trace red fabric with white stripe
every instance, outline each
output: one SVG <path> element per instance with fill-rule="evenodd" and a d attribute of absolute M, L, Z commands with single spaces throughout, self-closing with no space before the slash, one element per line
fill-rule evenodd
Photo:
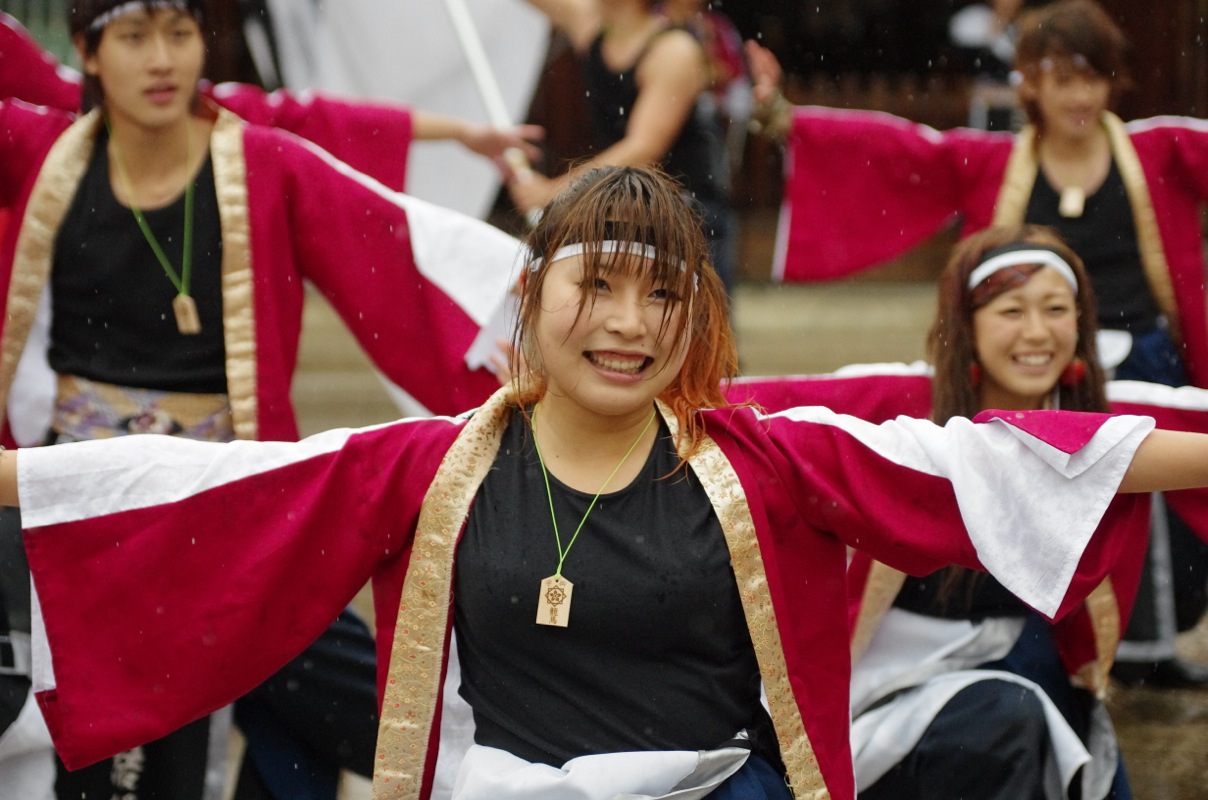
<path fill-rule="evenodd" d="M 435 414 L 457 413 L 478 405 L 498 387 L 498 380 L 485 369 L 468 370 L 463 357 L 481 328 L 468 312 L 428 277 L 445 265 L 421 265 L 416 261 L 410 219 L 398 198 L 336 171 L 315 151 L 282 140 L 280 132 L 249 125 L 245 135 L 255 288 L 257 350 L 259 367 L 261 439 L 297 438 L 288 392 L 294 370 L 300 326 L 303 278 L 313 283 L 330 302 L 378 369 Z M 482 261 L 497 265 L 499 297 L 506 293 L 507 273 L 516 252 L 516 243 L 499 232 L 495 252 L 483 252 Z M 486 228 L 486 224 L 448 212 L 448 217 L 462 219 L 465 226 Z"/>
<path fill-rule="evenodd" d="M 301 443 L 298 460 L 187 496 L 171 507 L 150 505 L 79 523 L 53 524 L 28 532 L 26 540 L 59 686 L 38 696 L 64 763 L 74 768 L 151 739 L 203 715 L 251 689 L 312 642 L 371 577 L 384 579 L 394 598 L 376 607 L 380 651 L 388 656 L 402 578 L 422 497 L 459 425 L 450 420 L 424 420 L 422 430 L 415 421 L 334 436 L 347 442 L 337 449 L 309 453 Z M 225 460 L 243 460 L 248 446 L 282 448 L 282 444 L 201 445 L 189 442 L 189 448 L 214 454 L 213 472 L 223 473 Z M 173 468 L 144 449 L 153 470 Z"/>

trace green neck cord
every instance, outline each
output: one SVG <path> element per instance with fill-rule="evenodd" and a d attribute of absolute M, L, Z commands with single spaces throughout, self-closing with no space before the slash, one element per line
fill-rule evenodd
<path fill-rule="evenodd" d="M 142 212 L 134 203 L 132 185 L 126 172 L 117 143 L 113 136 L 107 119 L 106 126 L 109 133 L 109 140 L 118 172 L 127 196 L 128 204 L 144 237 L 152 249 L 165 273 L 180 295 L 189 296 L 192 255 L 194 182 L 189 176 L 186 183 L 185 194 L 182 265 L 179 277 L 150 228 Z M 186 172 L 191 166 L 191 138 L 186 130 Z"/>
<path fill-rule="evenodd" d="M 594 506 L 613 478 L 644 436 L 657 415 L 657 411 L 653 411 L 647 423 L 608 477 L 589 505 L 567 546 L 563 549 L 553 504 L 548 472 L 546 468 L 536 436 L 536 426 L 537 408 L 534 406 L 532 422 L 534 443 L 544 478 L 548 501 L 559 554 L 559 558 L 555 577 L 560 579 L 563 564 Z"/>

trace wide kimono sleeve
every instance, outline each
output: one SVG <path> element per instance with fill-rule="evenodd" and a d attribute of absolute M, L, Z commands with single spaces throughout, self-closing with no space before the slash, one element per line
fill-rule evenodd
<path fill-rule="evenodd" d="M 506 299 L 520 242 L 496 228 L 475 218 L 391 191 L 318 148 L 272 129 L 247 127 L 249 207 L 251 218 L 253 262 L 263 266 L 276 262 L 281 270 L 298 269 L 330 302 L 376 366 L 390 380 L 433 414 L 454 414 L 479 405 L 499 386 L 496 377 L 484 368 L 471 369 L 464 358 L 481 329 Z M 275 313 L 271 299 L 286 278 L 266 268 L 257 275 L 258 317 L 270 323 Z M 265 169 L 271 177 L 257 181 L 253 169 Z M 275 336 L 271 324 L 257 335 Z"/>
<path fill-rule="evenodd" d="M 733 380 L 726 389 L 727 399 L 734 403 L 753 403 L 768 412 L 776 412 L 800 406 L 823 406 L 837 412 L 877 423 L 901 416 L 929 418 L 931 406 L 931 367 L 923 362 L 909 364 L 892 363 L 850 365 L 832 373 L 782 376 L 746 376 Z"/>
<path fill-rule="evenodd" d="M 922 576 L 951 563 L 988 570 L 1021 599 L 1051 618 L 1062 615 L 1078 604 L 1122 558 L 1139 558 L 1145 547 L 1144 537 L 1110 534 L 1133 529 L 1130 496 L 1116 497 L 1116 491 L 1137 447 L 1153 427 L 1152 419 L 1067 412 L 996 412 L 979 423 L 956 417 L 943 427 L 907 417 L 876 425 L 822 408 L 798 408 L 761 418 L 750 430 L 752 441 L 732 446 L 730 454 L 744 486 L 754 486 L 752 509 L 788 502 L 809 528 L 827 533 L 897 569 Z M 1116 527 L 1112 521 L 1129 517 L 1130 524 Z"/>
<path fill-rule="evenodd" d="M 32 104 L 46 106 L 70 112 L 78 112 L 81 104 L 81 81 L 79 73 L 63 66 L 51 55 L 42 49 L 23 26 L 13 17 L 0 11 L 0 99 L 18 98 Z"/>
<path fill-rule="evenodd" d="M 1193 383 L 1208 388 L 1208 298 L 1205 293 L 1206 281 L 1201 213 L 1208 198 L 1208 121 L 1183 117 L 1159 117 L 1127 123 L 1127 131 L 1141 164 L 1169 275 L 1169 287 L 1164 287 L 1165 276 L 1158 277 L 1155 291 L 1169 291 L 1178 315 L 1176 328 L 1182 339 L 1182 353 Z M 1142 213 L 1139 224 L 1144 223 L 1146 214 Z"/>
<path fill-rule="evenodd" d="M 968 228 L 985 227 L 1000 185 L 1012 139 L 1010 134 L 960 130 L 943 132 L 883 113 L 800 106 L 795 110 L 787 143 L 785 186 L 774 275 L 781 280 L 821 280 L 842 277 L 886 262 L 923 242 L 960 214 Z"/>
<path fill-rule="evenodd" d="M 404 569 L 422 499 L 439 462 L 460 426 L 450 419 L 406 421 L 357 431 L 333 431 L 293 443 L 239 441 L 218 445 L 160 436 L 136 436 L 20 451 L 18 481 L 34 595 L 35 690 L 59 754 L 71 769 L 163 735 L 230 702 L 253 688 L 315 640 L 375 572 Z"/>
<path fill-rule="evenodd" d="M 405 189 L 406 167 L 413 129 L 411 109 L 404 105 L 362 100 L 343 99 L 311 92 L 295 94 L 282 90 L 269 93 L 257 87 L 235 83 L 223 83 L 203 88 L 213 101 L 251 123 L 286 130 L 321 147 L 349 165 L 396 191 Z"/>

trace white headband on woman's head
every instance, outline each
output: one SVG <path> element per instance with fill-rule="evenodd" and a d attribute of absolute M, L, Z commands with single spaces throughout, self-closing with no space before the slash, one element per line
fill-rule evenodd
<path fill-rule="evenodd" d="M 599 242 L 599 252 L 606 255 L 619 253 L 638 256 L 653 260 L 657 259 L 658 251 L 654 246 L 639 242 L 631 241 L 606 240 Z M 550 264 L 572 257 L 584 254 L 589 248 L 587 243 L 580 242 L 563 246 L 557 250 L 549 260 Z M 537 258 L 532 261 L 531 269 L 535 271 L 543 265 L 543 259 Z"/>
<path fill-rule="evenodd" d="M 1038 264 L 1054 268 L 1068 283 L 1076 295 L 1078 291 L 1078 281 L 1070 264 L 1054 251 L 1040 247 L 1027 247 L 1001 252 L 980 263 L 970 274 L 967 286 L 970 291 L 995 273 L 1006 268 L 1030 264 Z"/>
<path fill-rule="evenodd" d="M 184 0 L 131 0 L 131 2 L 122 3 L 97 16 L 88 26 L 89 32 L 94 32 L 103 28 L 120 17 L 136 11 L 147 10 L 174 9 L 188 12 L 188 3 Z"/>
<path fill-rule="evenodd" d="M 618 253 L 642 257 L 652 260 L 658 260 L 658 251 L 653 245 L 634 241 L 604 240 L 598 243 L 598 250 L 601 254 L 610 255 Z M 590 250 L 594 251 L 596 247 L 587 243 L 580 242 L 563 246 L 557 250 L 549 260 L 549 264 L 569 258 L 581 255 Z M 545 262 L 540 258 L 534 258 L 529 266 L 532 271 L 537 271 Z M 699 275 L 694 275 L 694 289 L 699 287 Z M 679 266 L 682 271 L 687 269 L 686 263 L 681 260 Z"/>

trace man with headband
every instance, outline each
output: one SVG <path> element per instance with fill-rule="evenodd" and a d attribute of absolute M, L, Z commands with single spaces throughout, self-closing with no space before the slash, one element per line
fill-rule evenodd
<path fill-rule="evenodd" d="M 0 257 L 7 293 L 0 378 L 9 442 L 54 443 L 150 431 L 207 439 L 295 439 L 299 435 L 289 394 L 300 332 L 304 281 L 312 282 L 336 308 L 381 371 L 434 413 L 452 412 L 477 403 L 498 384 L 488 372 L 468 370 L 462 357 L 505 288 L 516 242 L 492 227 L 397 194 L 301 139 L 247 123 L 198 93 L 204 58 L 199 1 L 120 2 L 88 0 L 74 4 L 69 21 L 83 67 L 86 114 L 81 117 L 0 101 L 0 207 L 11 211 Z M 373 664 L 357 655 L 372 648 L 367 633 L 346 619 L 294 665 L 308 682 L 299 693 L 283 680 L 275 698 L 310 715 L 269 733 L 251 729 L 249 752 L 256 757 L 271 740 L 288 769 L 272 770 L 257 756 L 259 777 L 280 797 L 334 797 L 341 762 L 368 772 L 376 732 Z M 226 772 L 205 770 L 209 734 L 202 723 L 185 732 L 184 752 L 202 755 L 189 761 L 148 746 L 121 756 L 109 767 L 61 776 L 60 795 L 66 797 L 221 797 Z M 345 108 L 333 101 L 312 115 L 297 103 L 260 103 L 257 107 L 303 134 L 329 140 L 355 165 L 397 161 L 390 183 L 401 186 L 404 147 L 392 146 L 385 160 L 373 138 L 355 139 L 358 124 L 406 133 L 411 123 L 405 109 Z M 325 709 L 315 694 L 329 672 L 342 676 Z M 138 586 L 113 586 L 109 592 L 137 592 Z M 327 656 L 341 664 L 323 671 Z"/>

